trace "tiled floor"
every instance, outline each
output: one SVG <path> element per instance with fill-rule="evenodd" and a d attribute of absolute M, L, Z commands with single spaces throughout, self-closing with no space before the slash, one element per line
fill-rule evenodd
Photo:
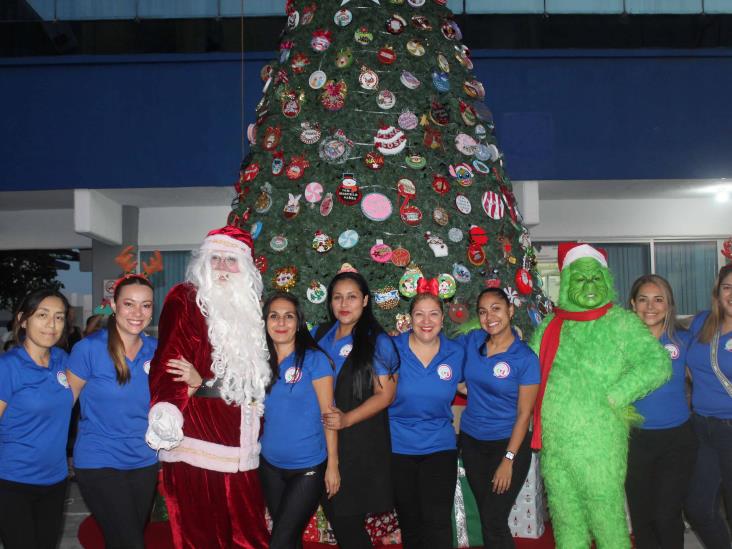
<path fill-rule="evenodd" d="M 79 525 L 89 513 L 79 492 L 78 485 L 72 482 L 70 486 L 66 510 L 64 534 L 62 541 L 60 545 L 60 549 L 82 549 L 77 539 L 77 532 Z M 685 538 L 685 549 L 703 549 L 703 547 L 691 531 L 687 531 Z"/>

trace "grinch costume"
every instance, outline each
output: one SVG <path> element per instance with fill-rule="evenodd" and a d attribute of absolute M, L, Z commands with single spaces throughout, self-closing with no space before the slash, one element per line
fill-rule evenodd
<path fill-rule="evenodd" d="M 542 378 L 534 415 L 533 447 L 542 451 L 541 465 L 558 549 L 587 549 L 594 538 L 598 549 L 618 549 L 631 548 L 624 504 L 624 483 L 626 471 L 629 424 L 638 417 L 631 403 L 664 383 L 672 375 L 669 355 L 635 314 L 612 305 L 614 291 L 605 253 L 586 244 L 566 243 L 559 245 L 560 288 L 559 307 L 545 319 L 533 336 L 531 346 L 540 356 Z"/>

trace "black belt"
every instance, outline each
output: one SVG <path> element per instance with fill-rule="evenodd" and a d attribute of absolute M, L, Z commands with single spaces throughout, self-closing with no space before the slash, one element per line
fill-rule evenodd
<path fill-rule="evenodd" d="M 207 386 L 205 381 L 195 392 L 192 396 L 203 398 L 220 398 L 222 397 L 221 393 L 222 385 L 221 379 L 216 379 L 211 386 Z"/>

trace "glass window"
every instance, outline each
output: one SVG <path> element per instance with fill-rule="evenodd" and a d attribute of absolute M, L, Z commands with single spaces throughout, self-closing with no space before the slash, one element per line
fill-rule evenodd
<path fill-rule="evenodd" d="M 717 245 L 715 241 L 701 241 L 697 242 L 658 242 L 654 244 L 656 268 L 655 272 L 669 281 L 673 289 L 678 315 L 692 315 L 709 308 L 711 291 L 718 269 L 718 258 Z"/>
<path fill-rule="evenodd" d="M 176 284 L 182 282 L 185 278 L 185 272 L 190 256 L 190 251 L 163 251 L 161 253 L 163 260 L 163 271 L 153 274 L 151 278 L 154 289 L 154 308 L 152 325 L 157 326 L 165 297 L 171 288 Z M 140 258 L 142 262 L 148 262 L 153 252 L 150 251 L 140 252 Z"/>

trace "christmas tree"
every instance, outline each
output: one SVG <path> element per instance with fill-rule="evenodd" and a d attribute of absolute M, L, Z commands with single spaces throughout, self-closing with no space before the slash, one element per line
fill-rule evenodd
<path fill-rule="evenodd" d="M 368 279 L 378 317 L 385 327 L 404 329 L 408 326 L 408 301 L 422 285 L 436 286 L 441 297 L 448 301 L 448 318 L 457 325 L 474 316 L 475 298 L 485 286 L 502 288 L 518 308 L 515 320 L 526 334 L 551 305 L 540 292 L 534 250 L 521 218 L 494 134 L 493 116 L 485 104 L 484 86 L 473 75 L 469 50 L 445 0 L 287 0 L 287 20 L 279 48 L 279 59 L 262 67 L 263 95 L 256 108 L 257 120 L 247 130 L 252 149 L 242 165 L 229 222 L 250 230 L 255 240 L 255 256 L 267 287 L 293 292 L 301 298 L 309 321 L 319 322 L 327 319 L 326 285 L 346 262 Z"/>

